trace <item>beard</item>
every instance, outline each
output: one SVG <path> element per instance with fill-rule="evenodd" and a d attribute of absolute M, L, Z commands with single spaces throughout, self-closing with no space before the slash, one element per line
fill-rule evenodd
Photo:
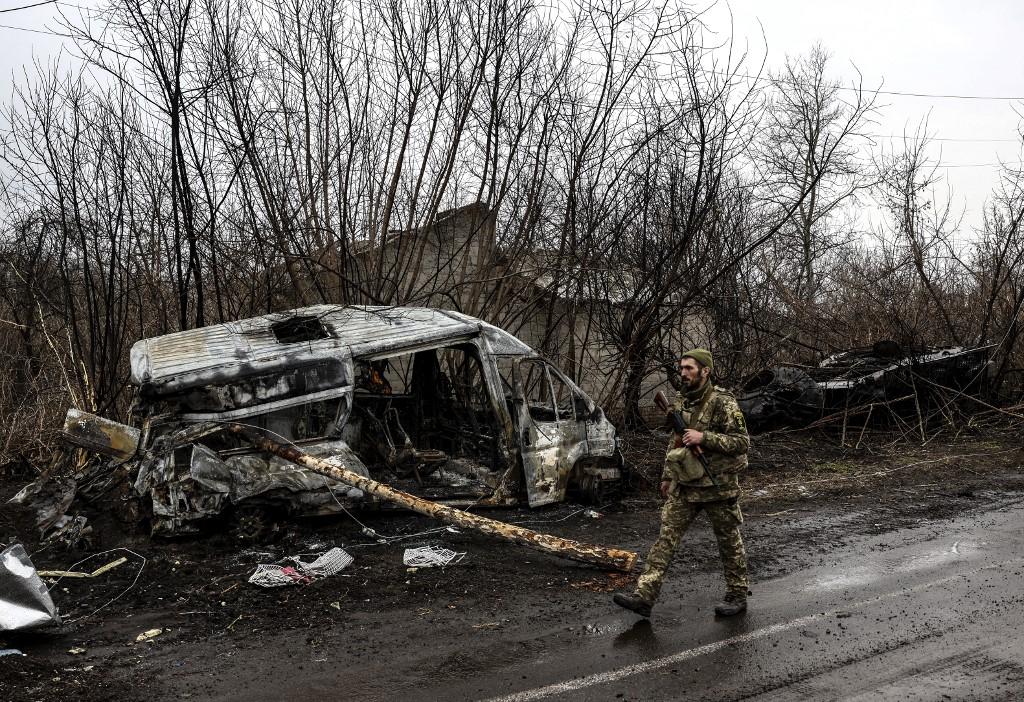
<path fill-rule="evenodd" d="M 703 375 L 698 374 L 691 381 L 687 382 L 686 387 L 688 391 L 694 391 L 698 389 L 702 386 L 706 379 Z"/>

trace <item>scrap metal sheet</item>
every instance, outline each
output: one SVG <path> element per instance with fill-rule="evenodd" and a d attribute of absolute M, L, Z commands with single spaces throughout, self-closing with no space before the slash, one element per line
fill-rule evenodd
<path fill-rule="evenodd" d="M 20 544 L 14 544 L 0 554 L 0 631 L 9 631 L 22 630 L 60 624 L 59 615 L 46 587 L 41 580 L 26 551 Z"/>

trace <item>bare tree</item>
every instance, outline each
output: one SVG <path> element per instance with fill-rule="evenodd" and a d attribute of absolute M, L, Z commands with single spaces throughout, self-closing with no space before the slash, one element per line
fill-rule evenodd
<path fill-rule="evenodd" d="M 937 166 L 926 154 L 929 144 L 924 124 L 914 137 L 905 139 L 904 151 L 879 159 L 880 178 L 877 190 L 881 204 L 888 214 L 892 245 L 905 256 L 906 263 L 910 264 L 942 320 L 946 337 L 958 344 L 962 342 L 964 328 L 948 294 L 959 267 L 951 241 L 951 233 L 957 226 L 951 221 L 948 200 L 943 203 L 937 200 L 935 190 L 938 183 Z"/>
<path fill-rule="evenodd" d="M 868 136 L 866 132 L 876 111 L 877 94 L 864 89 L 861 77 L 849 88 L 828 77 L 829 54 L 817 43 L 805 56 L 787 58 L 782 69 L 771 75 L 771 96 L 766 115 L 766 135 L 760 155 L 784 202 L 791 201 L 803 193 L 807 193 L 783 232 L 783 243 L 795 253 L 796 269 L 791 285 L 797 299 L 813 302 L 819 285 L 816 264 L 824 254 L 848 240 L 851 235 L 832 226 L 841 207 L 856 203 L 856 196 L 871 184 L 870 170 L 862 155 Z"/>
<path fill-rule="evenodd" d="M 977 338 L 981 344 L 994 344 L 993 356 L 996 362 L 991 378 L 991 389 L 996 398 L 1001 397 L 1012 375 L 1020 375 L 1024 370 L 1020 357 L 1019 344 L 1021 332 L 1020 316 L 1024 306 L 1024 278 L 1021 273 L 1024 262 L 1024 234 L 1020 225 L 1024 219 L 1024 173 L 1019 169 L 1005 169 L 1003 181 L 986 213 L 981 234 L 969 263 L 976 283 L 977 303 L 975 309 L 981 311 Z M 1017 380 L 1016 387 L 1020 387 L 1021 381 Z"/>

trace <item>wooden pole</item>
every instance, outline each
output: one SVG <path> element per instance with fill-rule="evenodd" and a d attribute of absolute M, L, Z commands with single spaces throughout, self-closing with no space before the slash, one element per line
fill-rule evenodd
<path fill-rule="evenodd" d="M 250 429 L 236 424 L 228 424 L 228 430 L 243 437 L 259 450 L 268 452 L 327 477 L 357 488 L 384 501 L 395 504 L 441 521 L 519 544 L 539 551 L 598 566 L 627 572 L 633 570 L 638 557 L 635 552 L 607 548 L 540 533 L 439 504 L 396 489 L 348 470 L 339 460 L 316 458 L 293 446 L 285 446 L 261 436 Z"/>

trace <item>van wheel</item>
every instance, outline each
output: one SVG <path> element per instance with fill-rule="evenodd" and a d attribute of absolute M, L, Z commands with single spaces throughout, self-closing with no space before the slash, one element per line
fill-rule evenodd
<path fill-rule="evenodd" d="M 607 497 L 609 492 L 609 486 L 607 481 L 601 480 L 598 476 L 590 475 L 584 475 L 579 482 L 580 495 L 584 503 L 592 505 L 598 505 L 603 504 Z"/>
<path fill-rule="evenodd" d="M 248 543 L 268 540 L 276 534 L 279 529 L 279 525 L 271 510 L 261 506 L 251 505 L 241 505 L 234 510 L 234 524 L 232 532 L 238 540 Z"/>

